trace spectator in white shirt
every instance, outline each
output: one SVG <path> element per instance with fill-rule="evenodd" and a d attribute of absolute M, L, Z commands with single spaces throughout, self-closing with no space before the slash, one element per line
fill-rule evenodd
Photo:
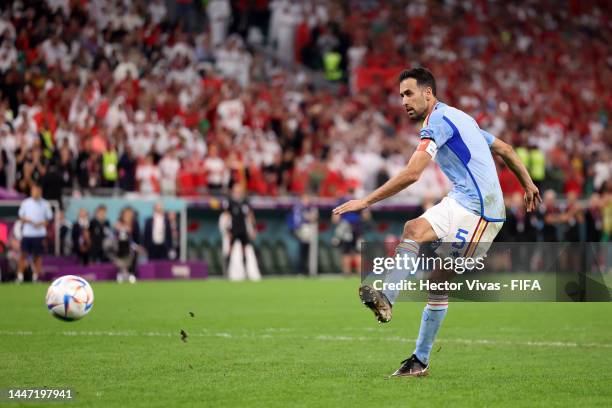
<path fill-rule="evenodd" d="M 141 123 L 136 126 L 135 136 L 131 137 L 130 143 L 135 157 L 140 159 L 145 157 L 146 155 L 150 153 L 153 147 L 154 139 L 152 134 L 149 128 Z M 137 121 L 141 115 L 145 115 L 141 112 L 136 113 Z M 142 122 L 145 119 L 141 119 Z"/>
<path fill-rule="evenodd" d="M 245 49 L 243 41 L 240 37 L 232 34 L 222 46 L 215 47 L 215 52 L 216 62 L 215 67 L 223 77 L 236 80 L 243 88 L 249 85 L 250 73 L 252 62 L 252 58 L 249 52 Z"/>
<path fill-rule="evenodd" d="M 176 151 L 172 149 L 159 161 L 159 167 L 161 178 L 160 188 L 163 195 L 176 195 L 176 181 L 178 173 L 180 169 L 180 163 L 176 155 Z"/>
<path fill-rule="evenodd" d="M 207 14 L 210 22 L 211 32 L 211 41 L 213 46 L 217 46 L 223 43 L 225 40 L 231 16 L 231 8 L 228 0 L 211 0 L 207 6 Z"/>
<path fill-rule="evenodd" d="M 139 192 L 143 194 L 154 194 L 159 191 L 160 172 L 158 166 L 154 164 L 153 156 L 150 154 L 145 158 L 143 163 L 138 166 L 136 172 L 136 180 L 139 186 Z"/>
<path fill-rule="evenodd" d="M 603 150 L 599 153 L 597 162 L 593 165 L 594 175 L 594 186 L 596 191 L 603 189 L 605 184 L 612 176 L 612 161 L 610 161 L 610 154 L 605 150 Z"/>
<path fill-rule="evenodd" d="M 27 258 L 31 257 L 33 261 L 32 266 L 32 282 L 37 281 L 41 268 L 42 261 L 41 257 L 44 252 L 45 240 L 47 233 L 47 228 L 48 222 L 52 220 L 53 215 L 49 203 L 42 198 L 42 190 L 40 186 L 35 183 L 31 185 L 31 197 L 23 201 L 19 209 L 19 219 L 23 225 L 21 245 L 21 255 L 18 263 L 17 282 L 23 282 Z"/>
<path fill-rule="evenodd" d="M 52 38 L 48 39 L 42 43 L 41 48 L 42 54 L 44 58 L 45 64 L 49 67 L 60 67 L 64 69 L 67 67 L 68 48 L 65 43 L 61 40 L 59 31 Z"/>
<path fill-rule="evenodd" d="M 228 170 L 223 159 L 218 156 L 217 145 L 211 145 L 209 150 L 208 155 L 204 161 L 204 167 L 207 177 L 207 183 L 208 189 L 212 192 L 221 192 L 227 183 L 228 175 Z"/>
<path fill-rule="evenodd" d="M 276 27 L 271 38 L 276 44 L 276 54 L 279 59 L 288 62 L 294 62 L 294 53 L 295 31 L 296 27 L 300 22 L 300 8 L 298 4 L 292 5 L 285 2 L 276 13 L 275 18 Z"/>
<path fill-rule="evenodd" d="M 159 24 L 166 17 L 167 11 L 164 1 L 160 0 L 154 0 L 149 2 L 148 9 L 151 19 L 154 24 Z"/>
<path fill-rule="evenodd" d="M 0 44 L 0 73 L 3 73 L 7 71 L 14 65 L 17 63 L 17 51 L 13 44 L 8 39 L 4 38 Z"/>
<path fill-rule="evenodd" d="M 227 99 L 218 104 L 217 111 L 221 125 L 227 129 L 235 133 L 239 133 L 242 128 L 245 109 L 243 102 L 239 97 L 234 99 Z"/>

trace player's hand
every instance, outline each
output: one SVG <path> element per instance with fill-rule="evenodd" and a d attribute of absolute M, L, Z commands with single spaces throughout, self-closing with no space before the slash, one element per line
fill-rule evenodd
<path fill-rule="evenodd" d="M 351 200 L 333 209 L 333 214 L 340 215 L 348 212 L 359 211 L 368 207 L 367 202 L 361 198 L 356 200 Z"/>
<path fill-rule="evenodd" d="M 525 189 L 524 200 L 525 200 L 526 212 L 530 212 L 536 209 L 542 201 L 538 188 L 534 184 Z"/>

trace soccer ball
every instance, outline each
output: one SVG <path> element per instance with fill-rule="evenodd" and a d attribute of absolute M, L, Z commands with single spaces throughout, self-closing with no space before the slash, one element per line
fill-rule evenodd
<path fill-rule="evenodd" d="M 46 299 L 47 308 L 54 316 L 62 320 L 69 321 L 78 320 L 85 316 L 93 307 L 94 296 L 92 288 L 86 280 L 78 276 L 72 275 L 66 275 L 55 280 L 50 286 L 47 292 Z"/>

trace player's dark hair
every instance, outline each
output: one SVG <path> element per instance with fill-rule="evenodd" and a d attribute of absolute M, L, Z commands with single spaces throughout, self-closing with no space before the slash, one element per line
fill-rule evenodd
<path fill-rule="evenodd" d="M 407 70 L 405 70 L 400 74 L 399 79 L 399 84 L 406 79 L 411 78 L 415 79 L 419 87 L 430 87 L 434 96 L 436 96 L 436 84 L 435 79 L 432 73 L 425 68 L 420 67 Z"/>

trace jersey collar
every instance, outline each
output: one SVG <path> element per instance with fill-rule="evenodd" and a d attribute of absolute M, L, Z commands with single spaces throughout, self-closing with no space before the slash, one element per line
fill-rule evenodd
<path fill-rule="evenodd" d="M 439 106 L 441 102 L 439 101 L 437 101 L 432 110 L 426 117 L 423 123 L 423 127 L 427 126 L 429 122 L 429 120 L 431 113 L 436 110 Z"/>

